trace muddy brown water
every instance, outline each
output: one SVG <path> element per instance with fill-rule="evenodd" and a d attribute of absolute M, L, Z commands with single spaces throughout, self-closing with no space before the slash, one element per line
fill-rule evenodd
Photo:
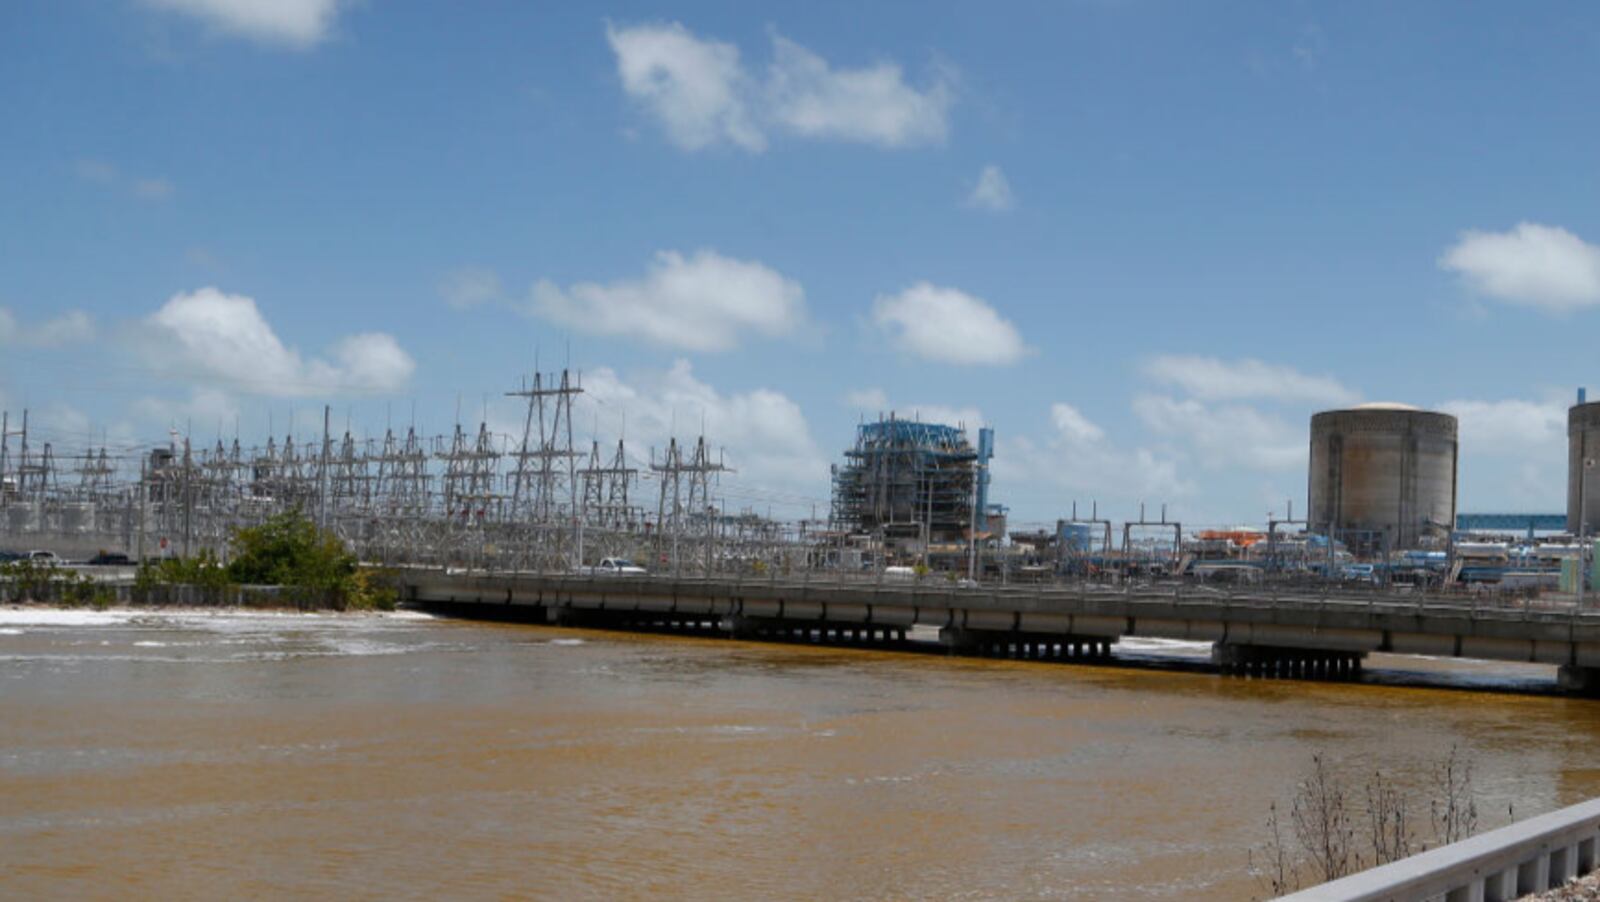
<path fill-rule="evenodd" d="M 1205 648 L 1167 642 L 1117 650 L 1128 666 L 1034 663 L 463 622 L 422 617 L 234 616 L 0 610 L 0 895 L 8 898 L 341 896 L 598 898 L 971 899 L 1249 898 L 1262 892 L 1247 870 L 1246 849 L 1261 842 L 1267 805 L 1284 801 L 1316 750 L 1352 776 L 1380 767 L 1413 787 L 1452 744 L 1473 758 L 1485 828 L 1600 795 L 1600 703 L 1554 696 L 1549 668 L 1374 658 L 1364 685 L 1222 677 L 1191 666 Z"/>

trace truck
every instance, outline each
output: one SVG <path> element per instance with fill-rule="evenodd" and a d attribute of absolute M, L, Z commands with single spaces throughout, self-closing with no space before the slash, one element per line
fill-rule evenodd
<path fill-rule="evenodd" d="M 580 572 L 589 575 L 643 575 L 647 573 L 646 569 L 625 558 L 618 558 L 608 557 L 602 559 L 597 566 L 583 567 L 579 568 Z"/>

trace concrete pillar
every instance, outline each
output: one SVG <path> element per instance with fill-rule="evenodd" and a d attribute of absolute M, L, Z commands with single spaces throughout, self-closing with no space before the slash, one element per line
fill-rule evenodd
<path fill-rule="evenodd" d="M 1517 884 L 1517 868 L 1513 867 L 1499 873 L 1491 875 L 1485 879 L 1483 886 L 1483 894 L 1485 902 L 1510 902 L 1518 897 Z"/>

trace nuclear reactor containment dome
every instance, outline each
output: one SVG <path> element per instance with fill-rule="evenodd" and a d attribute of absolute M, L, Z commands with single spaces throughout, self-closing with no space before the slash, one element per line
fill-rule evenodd
<path fill-rule="evenodd" d="M 1456 417 L 1399 404 L 1381 403 L 1316 413 L 1311 420 L 1308 524 L 1314 532 L 1332 528 L 1343 541 L 1369 551 L 1407 549 L 1442 543 L 1453 527 L 1456 509 L 1458 430 Z"/>
<path fill-rule="evenodd" d="M 1577 535 L 1585 530 L 1592 535 L 1600 531 L 1600 402 L 1579 403 L 1569 409 L 1568 420 L 1569 448 L 1569 473 L 1567 511 L 1567 530 Z"/>

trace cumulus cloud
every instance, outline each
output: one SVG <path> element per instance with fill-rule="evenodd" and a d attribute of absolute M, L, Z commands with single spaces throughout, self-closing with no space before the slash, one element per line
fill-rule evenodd
<path fill-rule="evenodd" d="M 1178 399 L 1155 395 L 1141 395 L 1134 399 L 1133 408 L 1136 415 L 1156 433 L 1176 438 L 1197 454 L 1202 464 L 1210 469 L 1226 469 L 1242 465 L 1257 469 L 1288 471 L 1305 468 L 1308 450 L 1305 428 L 1247 405 L 1212 405 L 1193 399 Z"/>
<path fill-rule="evenodd" d="M 684 149 L 694 150 L 725 141 L 754 152 L 766 149 L 766 137 L 753 122 L 746 103 L 752 89 L 739 61 L 739 49 L 731 44 L 699 38 L 679 23 L 618 28 L 607 23 L 607 39 L 617 59 L 618 73 L 626 93 L 650 112 L 664 127 L 670 139 Z"/>
<path fill-rule="evenodd" d="M 340 8 L 348 4 L 347 0 L 143 0 L 146 6 L 159 10 L 190 16 L 218 32 L 249 39 L 265 44 L 307 49 L 323 41 L 331 32 Z"/>
<path fill-rule="evenodd" d="M 1600 304 L 1600 248 L 1562 228 L 1523 221 L 1508 232 L 1465 231 L 1457 242 L 1439 258 L 1439 267 L 1459 274 L 1474 291 L 1507 302 L 1539 308 L 1551 313 L 1562 313 Z"/>
<path fill-rule="evenodd" d="M 810 491 L 824 498 L 827 493 L 828 461 L 817 445 L 800 406 L 784 394 L 764 387 L 741 393 L 725 393 L 697 378 L 689 361 L 679 359 L 665 373 L 651 373 L 630 382 L 610 367 L 584 373 L 576 421 L 593 422 L 613 434 L 625 431 L 629 446 L 642 457 L 647 447 L 654 446 L 659 457 L 671 436 L 691 442 L 703 429 L 709 443 L 723 450 L 726 465 L 738 471 L 724 480 L 747 486 L 777 486 Z"/>
<path fill-rule="evenodd" d="M 624 91 L 661 124 L 671 141 L 689 151 L 727 143 L 753 153 L 766 149 L 771 132 L 815 139 L 850 141 L 891 148 L 942 142 L 948 133 L 948 111 L 954 97 L 950 75 L 939 73 L 921 90 L 908 84 L 899 65 L 888 61 L 854 69 L 836 68 L 814 52 L 774 31 L 771 35 L 773 59 L 763 80 L 746 71 L 736 45 L 698 36 L 678 22 L 620 27 L 608 23 L 606 31 Z"/>
<path fill-rule="evenodd" d="M 1567 407 L 1560 400 L 1536 401 L 1510 399 L 1493 401 L 1477 400 L 1450 400 L 1440 405 L 1440 409 L 1457 417 L 1459 439 L 1464 449 L 1494 453 L 1523 453 L 1538 449 L 1552 453 L 1565 448 Z"/>
<path fill-rule="evenodd" d="M 328 358 L 303 358 L 298 351 L 284 345 L 250 297 L 227 294 L 212 286 L 175 295 L 145 321 L 153 340 L 150 349 L 152 361 L 208 379 L 219 380 L 254 394 L 282 397 L 315 395 L 383 393 L 397 390 L 407 382 L 416 364 L 392 336 L 384 333 L 364 333 L 346 337 L 333 344 Z"/>
<path fill-rule="evenodd" d="M 1451 400 L 1439 405 L 1439 409 L 1458 417 L 1461 501 L 1457 509 L 1484 511 L 1495 510 L 1564 509 L 1567 461 L 1566 402 L 1553 393 L 1545 399 Z"/>
<path fill-rule="evenodd" d="M 1192 494 L 1193 486 L 1180 477 L 1176 460 L 1145 447 L 1128 448 L 1113 441 L 1103 428 L 1070 403 L 1056 402 L 1050 408 L 1051 431 L 1043 438 L 999 435 L 1000 446 L 993 463 L 997 498 L 1025 487 L 1030 496 L 1037 496 L 1043 486 L 1077 494 L 1080 499 L 1129 504 L 1144 500 L 1153 501 L 1170 500 Z"/>
<path fill-rule="evenodd" d="M 1003 212 L 1012 209 L 1015 205 L 1013 193 L 1008 181 L 1000 168 L 995 165 L 987 165 L 982 170 L 975 186 L 968 199 L 969 206 L 993 212 Z"/>
<path fill-rule="evenodd" d="M 563 289 L 544 279 L 534 286 L 530 303 L 531 312 L 583 333 L 635 338 L 671 348 L 693 351 L 723 351 L 735 347 L 747 332 L 772 337 L 791 334 L 805 323 L 805 304 L 802 286 L 759 262 L 737 260 L 704 249 L 687 258 L 675 251 L 658 252 L 643 278 L 605 283 L 583 282 Z"/>
<path fill-rule="evenodd" d="M 1280 401 L 1328 404 L 1348 404 L 1359 400 L 1359 394 L 1332 377 L 1307 375 L 1289 366 L 1271 364 L 1255 359 L 1224 360 L 1219 358 L 1195 355 L 1161 355 L 1148 360 L 1143 367 L 1145 376 L 1158 383 L 1172 385 L 1199 399 L 1210 401 L 1255 398 Z"/>
<path fill-rule="evenodd" d="M 45 321 L 30 325 L 24 324 L 8 309 L 0 307 L 0 347 L 9 345 L 54 348 L 91 341 L 95 335 L 94 320 L 88 313 L 80 310 L 69 311 Z"/>
<path fill-rule="evenodd" d="M 872 320 L 901 350 L 932 361 L 964 365 L 1007 365 L 1020 361 L 1029 351 L 1016 327 L 985 301 L 956 289 L 936 286 L 922 281 L 898 294 L 877 297 L 873 307 Z"/>
<path fill-rule="evenodd" d="M 947 112 L 951 102 L 951 88 L 944 78 L 937 79 L 923 92 L 908 85 L 898 64 L 884 62 L 858 69 L 833 69 L 824 59 L 808 49 L 773 32 L 774 59 L 766 88 L 772 118 L 780 127 L 803 137 L 860 142 L 891 148 L 944 142 L 948 129 Z"/>

